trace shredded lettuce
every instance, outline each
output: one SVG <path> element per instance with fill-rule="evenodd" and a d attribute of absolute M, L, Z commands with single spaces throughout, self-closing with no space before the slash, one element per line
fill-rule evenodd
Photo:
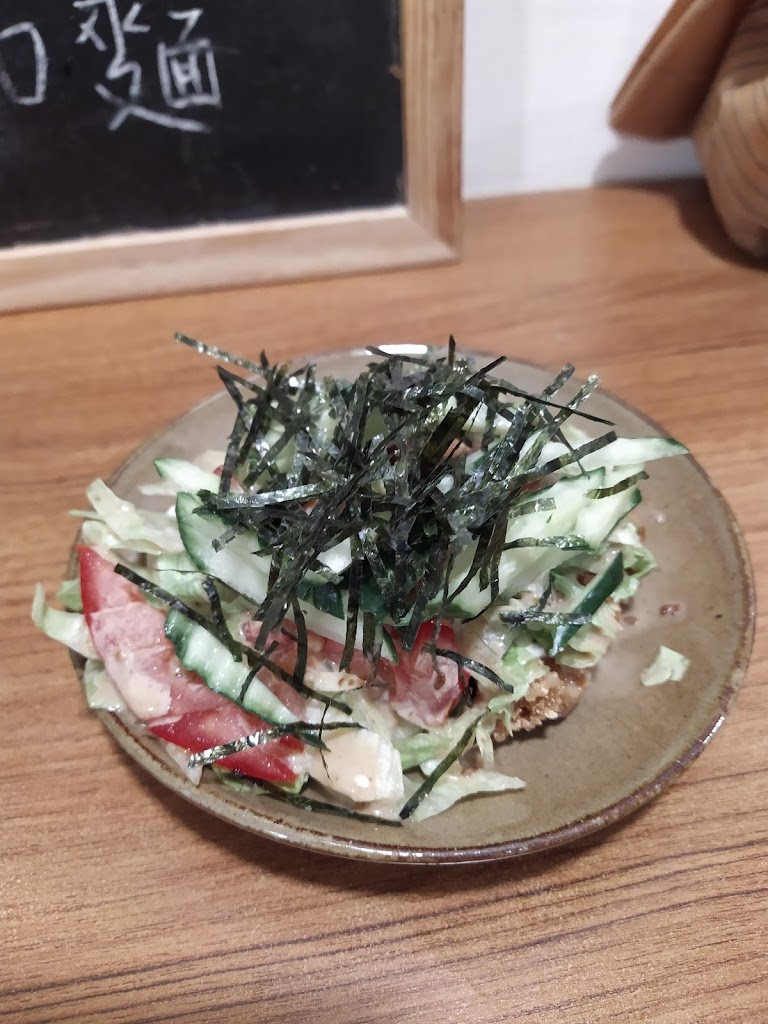
<path fill-rule="evenodd" d="M 446 743 L 445 737 L 437 729 L 429 732 L 421 732 L 398 742 L 395 745 L 400 754 L 403 771 L 407 771 L 431 759 L 436 758 L 450 750 L 450 743 Z"/>
<path fill-rule="evenodd" d="M 78 612 L 82 612 L 83 608 L 80 585 L 80 581 L 77 579 L 66 580 L 62 582 L 56 595 L 57 600 L 62 604 L 67 611 Z"/>
<path fill-rule="evenodd" d="M 562 571 L 553 573 L 552 577 L 555 590 L 573 604 L 577 603 L 583 592 L 584 588 L 579 584 L 574 575 L 568 572 L 563 567 Z M 591 567 L 592 562 L 585 559 L 583 567 Z M 577 560 L 575 559 L 569 563 L 569 567 L 577 564 Z"/>
<path fill-rule="evenodd" d="M 608 648 L 608 639 L 597 630 L 592 630 L 587 636 L 575 641 L 584 647 L 580 650 L 569 643 L 566 648 L 556 656 L 557 663 L 567 667 L 584 670 L 594 667 L 605 654 Z"/>
<path fill-rule="evenodd" d="M 637 527 L 630 521 L 625 521 L 614 532 L 610 540 L 612 545 L 617 546 L 623 554 L 624 570 L 625 574 L 622 582 L 613 594 L 614 600 L 627 600 L 634 596 L 642 579 L 650 574 L 656 567 L 656 561 L 649 549 L 642 544 Z"/>
<path fill-rule="evenodd" d="M 84 616 L 79 613 L 59 610 L 48 605 L 43 586 L 37 583 L 33 600 L 31 615 L 33 622 L 45 635 L 64 644 L 71 649 L 89 659 L 97 656 Z"/>
<path fill-rule="evenodd" d="M 179 458 L 164 458 L 155 461 L 155 466 L 162 479 L 173 486 L 173 493 L 184 491 L 196 493 L 201 490 L 218 491 L 220 479 L 214 472 L 202 468 L 198 465 Z M 223 463 L 223 455 L 219 459 Z"/>
<path fill-rule="evenodd" d="M 445 725 L 408 736 L 395 738 L 394 743 L 400 755 L 404 772 L 433 760 L 438 761 L 451 750 L 467 727 L 472 719 L 477 717 L 477 709 L 469 709 L 457 718 L 448 720 Z"/>
<path fill-rule="evenodd" d="M 521 629 L 516 631 L 516 639 L 507 649 L 503 656 L 501 664 L 495 669 L 505 681 L 514 687 L 513 699 L 517 701 L 525 697 L 531 684 L 546 675 L 549 670 L 542 658 L 544 650 L 536 644 L 528 630 Z"/>
<path fill-rule="evenodd" d="M 160 481 L 147 484 L 140 484 L 137 489 L 143 495 L 149 497 L 161 497 L 174 498 L 180 489 L 172 480 L 161 480 Z"/>
<path fill-rule="evenodd" d="M 492 734 L 500 718 L 510 736 L 512 732 L 512 714 L 518 700 L 513 694 L 504 693 L 490 699 L 487 704 L 488 712 L 478 723 L 475 733 L 475 740 L 484 766 L 488 768 L 493 767 L 495 748 L 492 738 Z"/>
<path fill-rule="evenodd" d="M 97 479 L 89 487 L 86 492 L 95 514 L 88 513 L 84 530 L 95 521 L 102 524 L 107 529 L 98 537 L 98 546 L 105 550 L 125 549 L 140 553 L 155 555 L 184 551 L 175 519 L 160 513 L 137 509 L 135 505 L 119 497 L 101 480 Z M 95 539 L 86 539 L 85 543 L 94 543 Z"/>
<path fill-rule="evenodd" d="M 142 569 L 142 575 L 189 605 L 205 610 L 210 606 L 203 587 L 205 576 L 194 564 L 185 552 L 164 555 L 150 559 L 148 565 Z"/>
<path fill-rule="evenodd" d="M 443 812 L 458 801 L 467 797 L 488 793 L 497 793 L 525 788 L 525 782 L 519 778 L 487 769 L 474 769 L 467 771 L 459 768 L 449 770 L 440 778 L 431 791 L 412 813 L 411 820 L 420 821 Z"/>
<path fill-rule="evenodd" d="M 83 683 L 89 708 L 118 712 L 125 710 L 125 705 L 122 697 L 106 670 L 102 661 L 90 657 L 86 662 L 83 674 Z"/>
<path fill-rule="evenodd" d="M 690 665 L 690 660 L 682 654 L 662 645 L 653 661 L 640 675 L 643 686 L 655 686 L 670 682 L 676 682 L 682 680 Z"/>
<path fill-rule="evenodd" d="M 582 669 L 592 667 L 597 664 L 607 651 L 611 641 L 618 633 L 621 627 L 616 615 L 616 605 L 611 601 L 603 604 L 594 615 L 591 623 L 582 627 L 573 635 L 563 651 L 558 654 L 555 660 L 560 664 L 570 667 Z"/>
<path fill-rule="evenodd" d="M 167 753 L 178 766 L 186 777 L 195 785 L 199 785 L 202 777 L 203 767 L 199 765 L 190 766 L 190 755 L 187 750 L 171 742 L 163 740 L 161 743 Z"/>

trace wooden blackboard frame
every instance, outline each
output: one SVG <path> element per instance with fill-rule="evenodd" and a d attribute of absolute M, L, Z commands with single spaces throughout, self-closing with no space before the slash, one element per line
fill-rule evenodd
<path fill-rule="evenodd" d="M 453 260 L 458 257 L 461 227 L 461 149 L 463 0 L 400 0 L 406 203 L 394 206 L 175 229 L 121 233 L 68 241 L 25 245 L 0 251 L 0 307 L 1 311 L 132 298 L 384 269 Z"/>

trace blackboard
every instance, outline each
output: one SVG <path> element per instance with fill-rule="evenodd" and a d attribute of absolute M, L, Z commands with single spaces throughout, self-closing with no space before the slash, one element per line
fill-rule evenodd
<path fill-rule="evenodd" d="M 139 268 L 150 252 L 154 272 L 159 269 L 157 242 L 168 240 L 172 272 L 153 276 L 155 291 L 227 283 L 220 266 L 224 238 L 236 240 L 234 284 L 249 279 L 242 267 L 244 231 L 259 248 L 253 280 L 369 267 L 378 261 L 371 249 L 375 223 L 405 210 L 412 221 L 416 208 L 431 205 L 424 186 L 411 181 L 428 140 L 443 158 L 449 145 L 455 173 L 457 113 L 444 105 L 458 103 L 461 1 L 452 0 L 195 0 L 195 5 L 172 0 L 2 0 L 0 17 L 0 304 L 9 309 L 27 302 L 12 290 L 51 270 L 59 242 L 85 271 L 99 271 L 95 298 L 141 292 L 114 275 L 114 287 L 105 286 L 104 255 L 124 246 L 117 263 Z M 180 242 L 197 244 L 208 226 L 215 241 L 207 253 L 219 269 L 202 277 L 177 263 Z M 321 228 L 317 266 L 295 247 L 286 254 L 286 226 L 294 231 Z M 362 248 L 344 233 L 359 211 L 369 228 Z M 385 230 L 381 265 L 395 263 L 391 224 Z M 448 113 L 441 124 L 427 123 L 441 101 Z M 404 247 L 403 261 L 427 258 L 409 244 Z M 88 298 L 88 288 L 81 279 L 70 298 Z M 269 274 L 265 257 L 274 241 L 276 266 Z M 47 301 L 45 276 L 37 293 L 36 303 Z M 54 288 L 50 301 L 61 301 L 68 291 Z M 453 251 L 455 238 L 441 237 L 442 248 Z M 433 175 L 433 192 L 440 176 L 445 193 L 445 170 Z M 452 201 L 458 201 L 458 175 L 454 174 Z M 101 258 L 89 264 L 88 244 Z M 433 248 L 432 259 L 451 255 Z"/>
<path fill-rule="evenodd" d="M 391 204 L 401 200 L 403 158 L 397 3 L 387 0 L 199 0 L 197 6 L 165 0 L 3 0 L 0 19 L 0 245 L 61 239 L 125 229 L 154 228 Z"/>

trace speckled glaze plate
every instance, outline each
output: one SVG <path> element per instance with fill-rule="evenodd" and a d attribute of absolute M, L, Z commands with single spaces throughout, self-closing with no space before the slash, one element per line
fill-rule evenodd
<path fill-rule="evenodd" d="M 720 726 L 746 671 L 753 633 L 753 591 L 747 552 L 731 511 L 693 458 L 660 460 L 649 465 L 650 479 L 642 485 L 644 500 L 632 517 L 644 529 L 660 568 L 643 583 L 632 610 L 637 622 L 626 626 L 600 666 L 575 711 L 563 721 L 503 747 L 496 756 L 500 769 L 527 780 L 523 791 L 470 799 L 429 820 L 395 829 L 287 806 L 267 797 L 239 794 L 206 775 L 199 788 L 187 780 L 155 739 L 121 716 L 100 711 L 102 722 L 129 755 L 160 782 L 199 807 L 256 834 L 302 848 L 350 858 L 414 864 L 474 862 L 519 857 L 562 845 L 616 822 L 656 796 L 696 758 Z M 225 447 L 232 416 L 232 402 L 223 391 L 189 411 L 137 450 L 112 478 L 111 485 L 128 500 L 148 503 L 136 488 L 157 478 L 151 461 L 158 456 L 192 457 L 203 448 Z M 661 643 L 684 653 L 692 662 L 684 681 L 650 688 L 640 685 L 640 671 L 652 661 Z M 629 436 L 664 433 L 657 426 L 610 395 L 597 392 L 588 409 L 615 422 L 619 433 Z M 511 360 L 496 370 L 527 390 L 539 391 L 552 379 L 550 372 Z M 321 374 L 354 377 L 368 358 L 360 351 L 319 357 Z M 659 614 L 664 604 L 680 604 L 680 615 Z"/>

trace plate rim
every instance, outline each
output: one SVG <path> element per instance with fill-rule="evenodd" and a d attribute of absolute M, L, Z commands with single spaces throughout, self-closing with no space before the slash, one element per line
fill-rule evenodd
<path fill-rule="evenodd" d="M 718 709 L 688 746 L 651 778 L 606 807 L 551 830 L 503 842 L 463 846 L 400 846 L 395 843 L 364 841 L 336 834 L 332 827 L 318 831 L 309 823 L 296 826 L 279 820 L 267 812 L 238 804 L 235 792 L 220 784 L 220 792 L 203 790 L 165 762 L 151 745 L 142 744 L 119 714 L 100 709 L 94 712 L 125 754 L 167 788 L 196 807 L 252 834 L 295 848 L 351 860 L 411 865 L 454 865 L 516 859 L 567 846 L 623 820 L 656 798 L 697 759 L 724 723 L 747 673 L 755 635 L 756 615 L 754 575 L 748 546 L 733 510 L 696 457 L 689 453 L 684 457 L 700 475 L 719 505 L 736 547 L 745 612 L 734 660 L 718 691 Z M 110 485 L 167 431 L 180 421 L 220 398 L 222 391 L 212 392 L 160 428 L 133 450 L 107 478 Z M 600 384 L 600 394 L 642 420 L 661 436 L 670 436 L 657 421 Z M 353 348 L 299 355 L 298 361 L 371 356 L 365 348 Z M 551 372 L 545 365 L 507 355 L 505 362 L 537 371 Z M 456 354 L 489 361 L 499 355 L 463 347 Z M 78 530 L 67 563 L 67 579 L 73 572 L 80 535 Z M 82 679 L 83 658 L 70 650 L 72 663 L 78 678 Z M 419 345 L 427 353 L 446 351 L 444 347 Z M 386 348 L 408 348 L 406 343 Z"/>

